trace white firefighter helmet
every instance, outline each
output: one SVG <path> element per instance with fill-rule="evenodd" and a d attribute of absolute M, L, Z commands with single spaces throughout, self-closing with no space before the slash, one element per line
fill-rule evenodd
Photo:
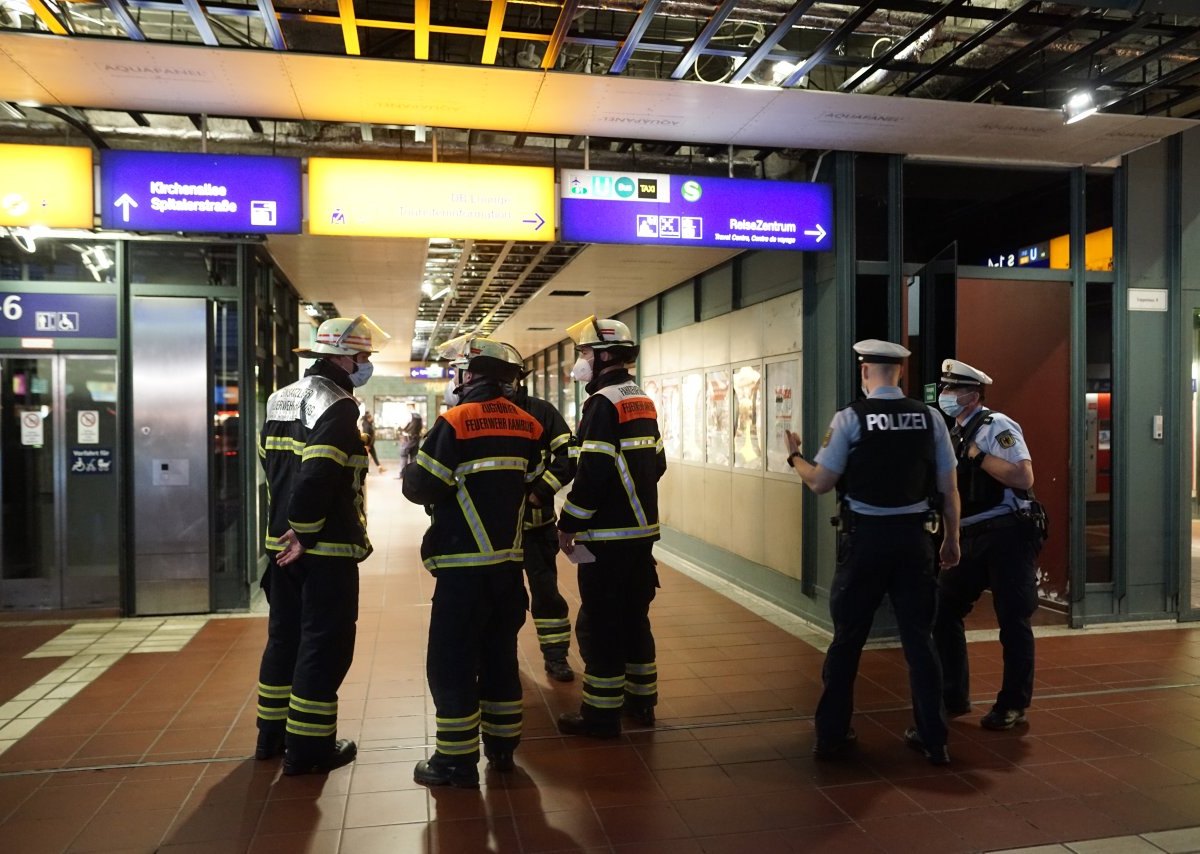
<path fill-rule="evenodd" d="M 598 349 L 621 346 L 635 347 L 636 343 L 627 325 L 622 322 L 611 319 L 598 319 L 593 315 L 567 328 L 567 333 L 577 346 L 586 346 Z"/>
<path fill-rule="evenodd" d="M 439 354 L 451 360 L 451 364 L 458 369 L 460 378 L 463 369 L 507 382 L 515 380 L 519 375 L 523 365 L 519 352 L 509 344 L 473 334 L 465 334 L 449 340 L 438 347 Z"/>
<path fill-rule="evenodd" d="M 296 348 L 294 352 L 306 358 L 318 358 L 325 355 L 339 355 L 352 357 L 358 353 L 375 353 L 389 341 L 391 337 L 365 315 L 360 315 L 354 318 L 338 317 L 325 320 L 317 329 L 315 343 L 309 348 Z"/>

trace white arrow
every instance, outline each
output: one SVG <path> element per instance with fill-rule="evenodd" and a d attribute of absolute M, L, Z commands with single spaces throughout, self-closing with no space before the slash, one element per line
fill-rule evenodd
<path fill-rule="evenodd" d="M 114 206 L 122 208 L 123 222 L 129 223 L 129 207 L 137 208 L 138 204 L 128 193 L 124 193 L 114 202 Z"/>
<path fill-rule="evenodd" d="M 819 223 L 815 225 L 815 229 L 803 231 L 805 235 L 816 236 L 816 242 L 820 243 L 827 233 L 823 227 Z"/>

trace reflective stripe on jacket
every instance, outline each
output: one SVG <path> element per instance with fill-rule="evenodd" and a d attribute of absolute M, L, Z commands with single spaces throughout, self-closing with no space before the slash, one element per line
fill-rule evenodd
<path fill-rule="evenodd" d="M 571 434 L 566 421 L 555 407 L 547 401 L 529 395 L 522 387 L 512 399 L 515 404 L 537 419 L 543 428 L 542 445 L 544 470 L 540 477 L 530 484 L 528 493 L 537 495 L 541 505 L 536 507 L 527 501 L 524 522 L 525 531 L 551 524 L 555 521 L 554 501 L 556 494 L 574 478 L 576 463 L 570 452 Z"/>

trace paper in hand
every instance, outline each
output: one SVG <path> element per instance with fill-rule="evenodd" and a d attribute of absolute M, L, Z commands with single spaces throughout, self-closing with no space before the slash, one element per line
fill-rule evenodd
<path fill-rule="evenodd" d="M 567 555 L 568 560 L 574 564 L 590 563 L 595 561 L 595 555 L 584 545 L 580 543 L 575 543 L 574 548 L 571 554 Z"/>

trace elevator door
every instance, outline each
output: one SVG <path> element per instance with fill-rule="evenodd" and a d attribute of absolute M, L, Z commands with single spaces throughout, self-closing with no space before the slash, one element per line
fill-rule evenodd
<path fill-rule="evenodd" d="M 10 610 L 117 607 L 119 603 L 118 556 L 118 475 L 116 465 L 116 360 L 113 356 L 0 354 L 0 608 Z"/>

